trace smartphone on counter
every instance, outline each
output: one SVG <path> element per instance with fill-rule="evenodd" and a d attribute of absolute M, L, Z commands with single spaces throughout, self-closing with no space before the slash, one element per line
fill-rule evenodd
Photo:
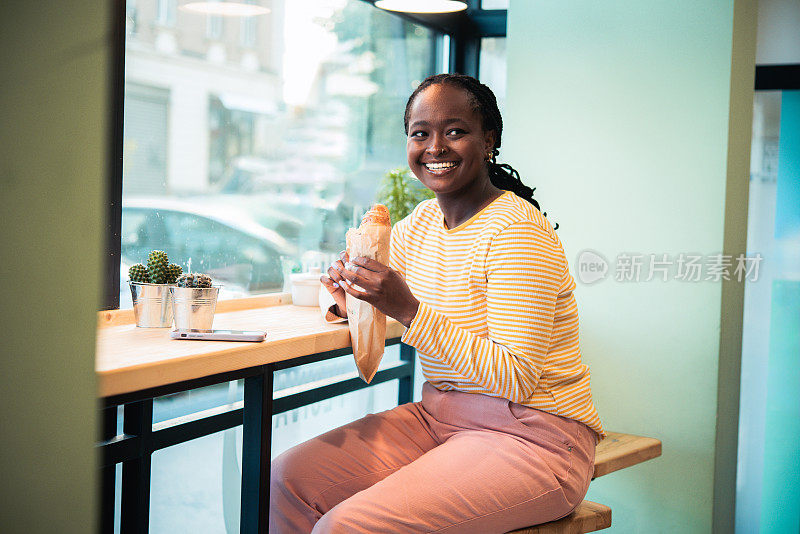
<path fill-rule="evenodd" d="M 264 331 L 221 330 L 176 329 L 171 332 L 171 339 L 199 340 L 236 341 L 259 342 L 263 342 L 268 334 Z"/>

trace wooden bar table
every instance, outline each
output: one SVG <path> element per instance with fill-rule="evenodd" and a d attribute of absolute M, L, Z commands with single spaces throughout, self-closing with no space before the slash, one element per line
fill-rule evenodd
<path fill-rule="evenodd" d="M 150 473 L 151 456 L 155 451 L 243 424 L 241 515 L 241 533 L 266 533 L 268 523 L 269 469 L 271 449 L 272 415 L 390 380 L 400 380 L 398 404 L 412 401 L 414 362 L 414 349 L 404 344 L 400 346 L 400 361 L 384 363 L 369 385 L 359 378 L 354 365 L 351 373 L 273 392 L 274 371 L 321 361 L 352 353 L 348 325 L 325 323 L 318 308 L 293 306 L 287 293 L 219 302 L 214 321 L 214 329 L 267 330 L 267 339 L 263 343 L 173 340 L 169 338 L 170 329 L 136 328 L 132 309 L 99 312 L 96 357 L 96 375 L 102 412 L 101 483 L 100 532 L 114 531 L 116 464 L 122 463 L 120 523 L 122 534 L 147 532 L 149 527 Z M 153 425 L 153 398 L 239 379 L 244 379 L 244 401 L 213 408 Z M 405 327 L 391 319 L 387 319 L 386 345 L 398 344 Z M 118 409 L 122 406 L 122 434 L 117 431 Z"/>

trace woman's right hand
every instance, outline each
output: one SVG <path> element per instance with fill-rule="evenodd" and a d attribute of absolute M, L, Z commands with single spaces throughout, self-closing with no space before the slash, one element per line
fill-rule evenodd
<path fill-rule="evenodd" d="M 340 259 L 334 262 L 327 270 L 327 275 L 323 275 L 320 280 L 325 287 L 332 296 L 336 304 L 336 314 L 340 317 L 347 318 L 346 303 L 346 295 L 340 284 L 346 283 L 341 273 L 344 268 L 344 264 L 349 261 L 349 256 L 345 250 L 340 255 Z"/>

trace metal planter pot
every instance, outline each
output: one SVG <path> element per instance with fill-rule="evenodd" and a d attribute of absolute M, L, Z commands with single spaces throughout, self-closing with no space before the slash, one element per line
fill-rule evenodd
<path fill-rule="evenodd" d="M 157 284 L 134 282 L 129 282 L 132 298 L 137 327 L 154 328 L 168 328 L 172 326 L 173 316 L 172 294 L 170 290 L 171 286 L 167 284 Z"/>
<path fill-rule="evenodd" d="M 219 291 L 219 287 L 203 288 L 193 288 L 171 287 L 175 325 L 177 329 L 211 330 Z"/>

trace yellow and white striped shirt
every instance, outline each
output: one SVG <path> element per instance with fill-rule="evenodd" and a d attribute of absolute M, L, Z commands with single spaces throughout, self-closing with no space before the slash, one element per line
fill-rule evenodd
<path fill-rule="evenodd" d="M 582 363 L 579 344 L 577 307 L 573 294 L 575 283 L 569 271 L 561 242 L 549 222 L 533 205 L 510 192 L 506 192 L 457 228 L 446 229 L 443 215 L 435 199 L 423 202 L 407 217 L 395 225 L 392 232 L 390 266 L 402 273 L 413 294 L 420 302 L 419 310 L 402 340 L 417 349 L 424 377 L 439 390 L 456 390 L 499 397 L 585 423 L 602 437 L 606 435 L 592 401 L 589 368 Z"/>

